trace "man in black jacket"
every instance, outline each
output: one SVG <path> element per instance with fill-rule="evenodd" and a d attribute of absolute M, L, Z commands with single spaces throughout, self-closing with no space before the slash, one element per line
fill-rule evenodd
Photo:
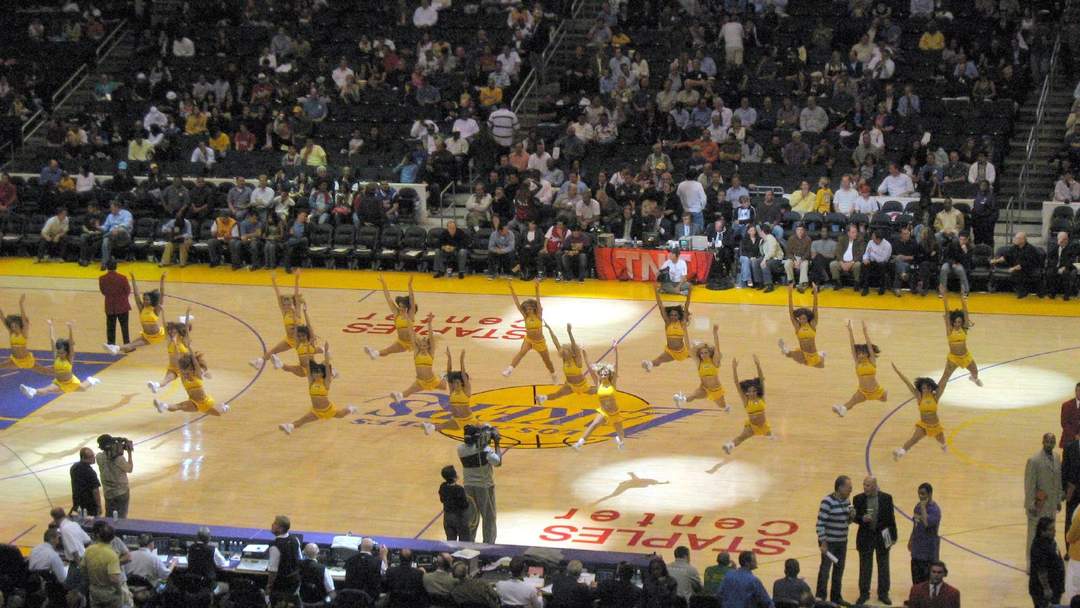
<path fill-rule="evenodd" d="M 361 541 L 359 553 L 349 558 L 345 564 L 345 579 L 342 585 L 342 589 L 357 589 L 365 592 L 374 600 L 378 598 L 382 590 L 383 584 L 382 573 L 386 570 L 387 546 L 381 545 L 378 550 L 379 556 L 374 556 L 374 542 L 369 538 L 365 538 Z"/>
<path fill-rule="evenodd" d="M 1032 291 L 1038 292 L 1041 281 L 1041 257 L 1038 251 L 1031 245 L 1027 243 L 1025 232 L 1018 232 L 1013 239 L 1013 245 L 1007 249 L 1004 255 L 991 260 L 992 265 L 1004 265 L 1010 273 L 1014 289 L 1018 299 L 1024 298 Z"/>
<path fill-rule="evenodd" d="M 300 592 L 301 598 L 304 604 L 320 604 L 325 603 L 327 597 L 333 596 L 335 589 L 333 580 L 325 566 L 318 561 L 319 549 L 315 543 L 309 543 L 303 547 L 303 558 L 300 564 L 301 587 Z"/>
<path fill-rule="evenodd" d="M 856 547 L 859 553 L 859 597 L 854 604 L 863 605 L 869 597 L 870 582 L 875 554 L 878 568 L 878 597 L 886 606 L 891 604 L 888 594 L 890 586 L 889 548 L 897 540 L 897 531 L 892 496 L 880 491 L 875 478 L 869 475 L 863 482 L 864 492 L 854 497 L 855 522 L 858 526 L 856 541 Z"/>
<path fill-rule="evenodd" d="M 1055 240 L 1047 249 L 1043 292 L 1054 299 L 1059 291 L 1064 294 L 1064 298 L 1067 302 L 1074 293 L 1077 271 L 1074 265 L 1080 257 L 1080 249 L 1075 242 L 1071 242 L 1067 232 L 1058 232 Z"/>
<path fill-rule="evenodd" d="M 726 219 L 722 216 L 718 216 L 714 222 L 706 228 L 705 235 L 708 239 L 710 248 L 714 255 L 714 264 L 710 274 L 714 271 L 720 276 L 725 277 L 730 276 L 735 253 L 735 231 L 729 227 Z"/>
<path fill-rule="evenodd" d="M 459 229 L 455 221 L 449 221 L 445 231 L 440 237 L 434 263 L 434 277 L 439 278 L 445 272 L 446 276 L 450 277 L 450 271 L 447 267 L 447 258 L 456 259 L 458 277 L 463 279 L 467 265 L 470 239 L 468 234 L 464 231 Z"/>
<path fill-rule="evenodd" d="M 388 594 L 387 608 L 428 608 L 428 597 L 423 584 L 424 572 L 413 563 L 413 556 L 411 550 L 406 548 L 400 551 L 400 560 L 399 564 L 388 569 L 385 578 L 385 588 Z"/>
<path fill-rule="evenodd" d="M 267 594 L 270 598 L 271 606 L 280 601 L 299 602 L 300 574 L 300 563 L 302 558 L 300 541 L 297 537 L 289 534 L 291 527 L 291 520 L 286 516 L 280 515 L 275 518 L 271 528 L 274 538 L 269 548 L 267 572 Z"/>
<path fill-rule="evenodd" d="M 577 560 L 573 560 L 568 563 L 564 574 L 555 575 L 552 587 L 552 595 L 547 608 L 592 608 L 594 597 L 592 590 L 586 585 L 578 581 L 583 569 L 583 564 Z"/>
<path fill-rule="evenodd" d="M 628 563 L 624 562 L 618 565 L 615 578 L 601 583 L 597 586 L 596 595 L 598 600 L 597 608 L 621 608 L 638 605 L 643 592 L 631 581 L 634 575 L 634 567 Z"/>
<path fill-rule="evenodd" d="M 623 239 L 640 240 L 643 228 L 643 224 L 641 218 L 637 215 L 633 204 L 625 204 L 622 209 L 622 213 L 620 217 L 613 221 L 610 227 L 615 239 Z"/>

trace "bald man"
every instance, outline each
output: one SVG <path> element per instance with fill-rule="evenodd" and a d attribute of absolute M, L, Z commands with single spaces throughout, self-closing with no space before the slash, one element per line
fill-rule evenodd
<path fill-rule="evenodd" d="M 69 469 L 72 495 L 72 507 L 70 512 L 83 512 L 87 515 L 96 517 L 101 514 L 101 508 L 100 481 L 94 468 L 95 460 L 95 455 L 92 449 L 85 447 L 80 450 L 80 460 Z"/>
<path fill-rule="evenodd" d="M 1002 255 L 992 259 L 991 264 L 1007 269 L 1010 274 L 1011 282 L 1018 299 L 1022 299 L 1032 292 L 1038 292 L 1041 284 L 1042 270 L 1041 266 L 1042 260 L 1038 251 L 1027 242 L 1026 232 L 1018 232 L 1013 239 L 1013 243 Z"/>
<path fill-rule="evenodd" d="M 300 590 L 301 600 L 306 604 L 322 604 L 326 602 L 326 598 L 333 598 L 335 591 L 334 583 L 329 571 L 324 565 L 318 562 L 318 558 L 320 551 L 318 546 L 313 543 L 307 543 L 302 550 L 302 559 L 300 563 L 300 570 L 301 586 Z"/>
<path fill-rule="evenodd" d="M 891 605 L 889 596 L 890 584 L 889 549 L 897 540 L 897 531 L 892 496 L 879 490 L 876 478 L 869 476 L 863 480 L 863 492 L 854 497 L 855 521 L 858 527 L 855 544 L 859 554 L 859 597 L 854 604 L 861 605 L 868 601 L 874 559 L 876 555 L 878 573 L 877 595 L 882 604 Z"/>
<path fill-rule="evenodd" d="M 1077 270 L 1075 263 L 1080 260 L 1080 246 L 1075 242 L 1071 241 L 1067 232 L 1057 232 L 1056 238 L 1047 248 L 1043 290 L 1040 294 L 1040 298 L 1044 293 L 1054 299 L 1059 292 L 1064 294 L 1064 298 L 1067 302 L 1075 292 Z"/>
<path fill-rule="evenodd" d="M 1062 483 L 1062 465 L 1060 457 L 1054 452 L 1057 437 L 1052 433 L 1045 433 L 1042 438 L 1042 448 L 1027 461 L 1024 475 L 1025 507 L 1028 520 L 1027 541 L 1025 553 L 1028 559 L 1038 520 L 1043 517 L 1055 518 L 1064 498 Z"/>

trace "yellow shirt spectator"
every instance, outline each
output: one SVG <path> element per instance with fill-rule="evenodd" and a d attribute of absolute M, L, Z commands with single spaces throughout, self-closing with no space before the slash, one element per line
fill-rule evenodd
<path fill-rule="evenodd" d="M 503 100 L 503 93 L 502 89 L 496 86 L 489 85 L 479 88 L 479 101 L 481 106 L 494 106 Z"/>
<path fill-rule="evenodd" d="M 185 133 L 188 135 L 195 135 L 202 134 L 207 132 L 207 127 L 208 117 L 205 113 L 196 111 L 188 115 L 185 122 Z"/>
<path fill-rule="evenodd" d="M 306 145 L 300 152 L 302 158 L 307 166 L 315 167 L 326 166 L 327 164 L 327 155 L 324 149 L 319 144 L 313 144 L 309 149 Z"/>
<path fill-rule="evenodd" d="M 816 204 L 816 195 L 811 192 L 803 193 L 801 189 L 791 194 L 789 199 L 792 211 L 803 213 L 814 211 Z"/>
<path fill-rule="evenodd" d="M 230 149 L 231 141 L 228 135 L 221 130 L 216 137 L 212 137 L 208 140 L 208 144 L 215 152 L 219 156 L 225 153 Z"/>
<path fill-rule="evenodd" d="M 127 159 L 130 161 L 140 161 L 145 162 L 151 160 L 154 151 L 154 147 L 147 139 L 132 139 L 129 143 Z"/>
<path fill-rule="evenodd" d="M 944 49 L 945 45 L 945 38 L 943 33 L 939 31 L 937 32 L 925 32 L 920 38 L 918 45 L 919 49 L 925 51 L 940 51 Z"/>
<path fill-rule="evenodd" d="M 76 182 L 74 178 L 68 175 L 63 175 L 57 185 L 58 191 L 65 192 L 74 192 L 76 187 Z"/>
<path fill-rule="evenodd" d="M 613 35 L 610 41 L 610 45 L 624 47 L 629 44 L 630 44 L 631 40 L 629 36 L 622 32 L 620 32 Z"/>
<path fill-rule="evenodd" d="M 830 212 L 833 197 L 833 193 L 831 189 L 827 187 L 823 187 L 818 190 L 815 196 L 816 197 L 814 211 L 822 214 L 826 214 Z"/>
<path fill-rule="evenodd" d="M 83 564 L 90 590 L 91 597 L 103 597 L 114 596 L 118 601 L 121 596 L 120 585 L 118 581 L 120 574 L 119 558 L 115 551 L 108 545 L 97 542 L 87 547 L 83 560 Z"/>

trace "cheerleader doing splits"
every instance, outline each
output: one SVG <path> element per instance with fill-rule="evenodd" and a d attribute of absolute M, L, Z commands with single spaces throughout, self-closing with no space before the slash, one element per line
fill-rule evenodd
<path fill-rule="evenodd" d="M 194 353 L 196 362 L 202 370 L 204 377 L 209 378 L 210 374 L 202 353 L 193 351 L 191 343 L 191 322 L 192 317 L 189 308 L 182 322 L 167 322 L 165 326 L 167 341 L 168 367 L 161 381 L 162 382 L 148 381 L 147 385 L 151 392 L 155 393 L 175 380 L 180 376 L 179 360 L 182 356 Z"/>
<path fill-rule="evenodd" d="M 740 394 L 748 419 L 741 434 L 722 446 L 724 451 L 729 454 L 739 445 L 747 439 L 753 436 L 764 436 L 770 439 L 776 439 L 765 416 L 766 406 L 764 399 L 764 375 L 758 358 L 755 354 L 753 358 L 758 376 L 754 378 L 740 381 L 737 369 L 737 360 L 733 358 L 732 365 L 734 380 L 740 390 Z"/>
<path fill-rule="evenodd" d="M 75 344 L 73 336 L 73 322 L 67 322 L 68 334 L 68 339 L 56 339 L 54 332 L 52 320 L 48 320 L 50 343 L 54 344 L 52 373 L 53 377 L 52 384 L 39 388 L 33 388 L 26 385 L 20 385 L 20 389 L 26 397 L 32 398 L 37 395 L 46 395 L 60 393 L 69 393 L 77 391 L 85 391 L 101 382 L 93 376 L 89 376 L 83 381 L 74 375 L 72 367 L 75 355 Z"/>
<path fill-rule="evenodd" d="M 286 423 L 279 425 L 279 429 L 290 435 L 294 430 L 306 424 L 321 420 L 340 419 L 356 412 L 356 408 L 352 405 L 340 410 L 332 403 L 329 397 L 329 392 L 334 375 L 329 343 L 325 341 L 322 350 L 324 354 L 324 359 L 322 365 L 315 361 L 313 356 L 308 362 L 308 368 L 309 395 L 311 403 L 310 411 L 291 423 Z"/>
<path fill-rule="evenodd" d="M 180 403 L 172 404 L 156 399 L 153 404 L 159 413 L 181 411 L 203 413 L 215 416 L 221 416 L 228 412 L 230 408 L 229 404 L 217 404 L 216 400 L 205 391 L 204 384 L 205 375 L 202 365 L 195 356 L 189 353 L 180 356 L 178 363 L 180 380 L 188 398 Z"/>
<path fill-rule="evenodd" d="M 623 421 L 616 399 L 619 366 L 618 341 L 612 341 L 612 347 L 614 354 L 614 365 L 598 364 L 594 367 L 589 364 L 587 356 L 584 363 L 595 370 L 593 377 L 595 385 L 590 392 L 597 396 L 599 403 L 596 415 L 583 434 L 571 447 L 576 450 L 580 450 L 588 438 L 600 424 L 606 422 L 615 429 L 615 442 L 618 449 L 623 450 L 625 443 L 625 435 Z"/>
<path fill-rule="evenodd" d="M 816 328 L 818 320 L 818 297 L 819 289 L 817 285 L 813 285 L 813 310 L 802 307 L 795 309 L 793 305 L 793 286 L 788 284 L 788 301 L 789 317 L 795 330 L 799 345 L 799 350 L 791 350 L 786 347 L 783 339 L 779 339 L 779 348 L 784 355 L 799 363 L 812 367 L 823 368 L 826 352 L 817 352 L 816 343 Z"/>
<path fill-rule="evenodd" d="M 694 353 L 698 361 L 697 372 L 700 379 L 700 384 L 689 396 L 682 392 L 674 394 L 674 402 L 676 407 L 681 407 L 694 400 L 706 398 L 720 407 L 722 411 L 726 412 L 730 411 L 730 407 L 726 403 L 724 390 L 719 380 L 718 375 L 722 358 L 719 348 L 718 325 L 713 325 L 713 332 L 714 344 L 710 345 L 702 343 L 695 346 Z"/>
<path fill-rule="evenodd" d="M 306 377 L 310 370 L 310 364 L 314 355 L 323 353 L 323 349 L 317 345 L 316 335 L 308 314 L 306 302 L 301 304 L 304 324 L 294 326 L 295 348 L 298 359 L 298 365 L 285 364 L 276 353 L 271 354 L 270 359 L 272 364 L 276 369 L 280 369 L 300 377 Z"/>
<path fill-rule="evenodd" d="M 7 315 L 0 309 L 0 315 L 9 333 L 10 349 L 10 354 L 8 359 L 0 363 L 0 369 L 26 369 L 49 376 L 52 372 L 47 368 L 38 366 L 33 352 L 28 348 L 30 321 L 25 312 L 25 293 L 19 298 L 19 314 Z"/>
<path fill-rule="evenodd" d="M 893 363 L 892 368 L 909 389 L 917 402 L 920 418 L 910 439 L 901 447 L 894 450 L 893 455 L 895 460 L 902 458 L 914 445 L 927 436 L 935 438 L 943 451 L 947 451 L 947 447 L 943 429 L 938 416 L 939 401 L 944 392 L 949 378 L 947 374 L 942 376 L 940 383 L 935 383 L 932 379 L 924 377 L 916 378 L 913 385 Z"/>
<path fill-rule="evenodd" d="M 537 394 L 536 404 L 542 404 L 547 401 L 561 398 L 571 394 L 589 394 L 591 388 L 586 373 L 596 383 L 596 373 L 586 362 L 585 350 L 577 345 L 572 332 L 572 326 L 568 322 L 567 329 L 570 343 L 566 345 L 561 344 L 551 328 L 545 323 L 547 329 L 551 339 L 562 360 L 562 367 L 565 378 L 565 382 L 557 391 L 548 395 Z"/>
<path fill-rule="evenodd" d="M 303 297 L 300 292 L 299 284 L 300 280 L 300 270 L 296 269 L 293 294 L 283 296 L 276 281 L 276 272 L 271 272 L 271 282 L 283 321 L 286 336 L 267 352 L 253 360 L 248 363 L 256 369 L 260 369 L 277 354 L 296 348 L 297 344 L 296 329 L 300 319 L 300 308 L 303 302 Z"/>
<path fill-rule="evenodd" d="M 984 386 L 978 376 L 979 372 L 978 367 L 967 347 L 967 332 L 973 325 L 967 310 L 966 297 L 961 297 L 961 309 L 949 310 L 947 293 L 942 289 L 941 293 L 945 314 L 945 328 L 949 349 L 943 377 L 949 379 L 956 368 L 966 368 L 969 372 L 968 378 L 979 387 Z"/>
<path fill-rule="evenodd" d="M 459 363 L 460 371 L 456 372 L 452 371 L 452 359 L 451 352 L 448 346 L 446 350 L 447 364 L 446 380 L 449 390 L 449 406 L 451 418 L 437 427 L 433 423 L 427 422 L 422 423 L 425 434 L 429 435 L 438 430 L 464 430 L 467 425 L 479 426 L 481 423 L 471 409 L 471 380 L 465 368 L 465 350 L 461 351 Z"/>
<path fill-rule="evenodd" d="M 423 390 L 436 390 L 445 391 L 448 387 L 445 378 L 436 376 L 433 370 L 436 337 L 433 331 L 431 317 L 427 321 L 427 336 L 416 336 L 414 356 L 415 378 L 413 383 L 403 392 L 396 391 L 390 394 L 396 403 L 406 397 Z"/>
<path fill-rule="evenodd" d="M 871 341 L 866 324 L 862 323 L 863 335 L 866 341 L 863 345 L 855 343 L 851 321 L 848 320 L 847 327 L 852 354 L 855 364 L 855 370 L 860 386 L 845 404 L 834 405 L 832 409 L 838 416 L 842 417 L 859 403 L 872 400 L 885 402 L 888 396 L 887 392 L 879 383 L 876 378 L 877 367 L 876 362 L 880 349 Z"/>
<path fill-rule="evenodd" d="M 692 291 L 691 287 L 682 306 L 664 307 L 659 287 L 655 291 L 657 306 L 665 325 L 666 344 L 663 353 L 651 360 L 642 360 L 642 366 L 648 373 L 655 367 L 667 362 L 686 360 L 689 356 L 689 322 L 690 314 L 689 307 Z"/>
<path fill-rule="evenodd" d="M 535 282 L 535 299 L 520 301 L 514 289 L 512 281 L 508 281 L 509 288 L 515 305 L 524 319 L 526 333 L 519 351 L 513 358 L 509 366 L 502 371 L 503 377 L 509 377 L 527 353 L 531 350 L 536 351 L 540 356 L 551 377 L 552 384 L 557 384 L 557 378 L 552 360 L 546 344 L 543 328 L 542 307 L 540 301 L 540 281 L 538 278 Z"/>
<path fill-rule="evenodd" d="M 413 351 L 415 338 L 414 331 L 415 316 L 418 310 L 413 289 L 413 276 L 408 277 L 408 296 L 391 297 L 384 278 L 380 274 L 379 279 L 387 303 L 394 316 L 394 323 L 397 334 L 396 341 L 381 350 L 377 350 L 369 346 L 365 347 L 365 351 L 373 360 L 383 356 L 397 353 Z"/>
<path fill-rule="evenodd" d="M 135 302 L 138 309 L 141 328 L 141 335 L 131 342 L 120 346 L 112 344 L 105 344 L 104 348 L 113 355 L 132 352 L 142 346 L 160 343 L 166 339 L 166 333 L 164 325 L 161 320 L 164 316 L 163 304 L 165 299 L 165 283 L 166 273 L 162 273 L 159 282 L 159 288 L 144 294 L 140 294 L 135 274 L 130 275 Z"/>

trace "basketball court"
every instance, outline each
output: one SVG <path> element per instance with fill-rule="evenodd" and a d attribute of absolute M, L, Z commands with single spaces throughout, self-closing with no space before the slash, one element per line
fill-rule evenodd
<path fill-rule="evenodd" d="M 918 412 L 888 364 L 893 361 L 910 377 L 940 375 L 946 351 L 940 299 L 823 292 L 817 346 L 828 354 L 824 370 L 800 366 L 779 354 L 777 339 L 794 343 L 784 292 L 695 290 L 690 338 L 711 341 L 711 324 L 721 325 L 722 381 L 733 409 L 729 414 L 702 400 L 675 409 L 671 394 L 697 387 L 693 362 L 665 364 L 646 374 L 639 363 L 663 350 L 663 328 L 649 284 L 603 282 L 541 284 L 545 319 L 564 341 L 568 321 L 592 360 L 612 361 L 611 340 L 619 340 L 621 406 L 627 419 L 628 443 L 620 452 L 603 425 L 580 453 L 568 448 L 590 422 L 595 402 L 575 396 L 535 406 L 534 395 L 555 390 L 538 356 L 530 352 L 510 379 L 499 374 L 522 343 L 523 325 L 504 282 L 416 277 L 417 302 L 438 335 L 436 371 L 445 365 L 444 347 L 466 352 L 477 415 L 500 428 L 510 449 L 497 476 L 499 542 L 662 554 L 668 561 L 675 546 L 688 545 L 699 569 L 714 563 L 717 551 L 757 550 L 766 586 L 782 574 L 784 559 L 797 557 L 812 587 L 819 560 L 814 526 L 818 505 L 838 474 L 851 475 L 859 492 L 862 477 L 871 471 L 906 516 L 916 501 L 917 484 L 931 482 L 942 511 L 942 558 L 951 567 L 949 581 L 976 605 L 1027 606 L 1024 550 L 1023 469 L 1046 431 L 1059 432 L 1058 407 L 1073 392 L 1080 341 L 1077 304 L 981 294 L 972 295 L 970 344 L 986 386 L 978 388 L 957 371 L 940 405 L 950 451 L 924 440 L 898 463 L 890 453 L 910 436 Z M 393 323 L 374 272 L 306 270 L 300 279 L 316 333 L 331 342 L 339 377 L 330 389 L 333 402 L 360 408 L 353 417 L 310 424 L 286 437 L 277 427 L 309 410 L 306 381 L 268 366 L 257 372 L 247 362 L 283 337 L 283 329 L 267 273 L 198 267 L 172 270 L 167 281 L 166 316 L 194 315 L 193 341 L 211 366 L 208 393 L 233 407 L 223 418 L 156 413 L 146 381 L 160 379 L 168 360 L 161 344 L 119 358 L 104 353 L 103 307 L 94 268 L 0 260 L 0 305 L 10 314 L 26 292 L 33 350 L 50 361 L 46 319 L 75 321 L 76 373 L 102 379 L 92 391 L 28 400 L 17 391 L 20 383 L 43 387 L 50 379 L 20 369 L 0 373 L 0 541 L 35 544 L 52 505 L 70 506 L 68 467 L 103 432 L 136 441 L 131 510 L 133 518 L 266 527 L 276 513 L 290 514 L 297 529 L 440 539 L 439 468 L 457 461 L 453 436 L 423 434 L 420 423 L 445 418 L 445 397 L 426 391 L 397 404 L 387 395 L 412 383 L 414 365 L 408 353 L 370 361 L 362 349 L 392 342 Z M 889 393 L 888 403 L 862 403 L 841 420 L 829 408 L 846 400 L 857 386 L 844 323 L 865 321 L 881 352 L 878 378 Z M 731 360 L 738 357 L 742 378 L 753 374 L 752 354 L 760 356 L 766 379 L 767 416 L 779 440 L 751 438 L 728 457 L 721 448 L 746 422 L 731 377 Z M 899 604 L 909 591 L 908 519 L 898 517 L 901 540 L 892 552 L 893 600 Z M 844 597 L 855 599 L 858 570 L 852 531 Z M 120 269 L 138 274 L 143 290 L 152 289 L 160 270 L 138 262 Z M 169 403 L 185 398 L 178 381 L 162 392 Z M 388 273 L 390 288 L 405 290 L 406 273 Z M 514 283 L 520 296 L 531 297 L 532 284 Z M 292 276 L 279 274 L 282 289 L 291 288 Z M 810 305 L 810 296 L 796 294 L 796 305 Z"/>

